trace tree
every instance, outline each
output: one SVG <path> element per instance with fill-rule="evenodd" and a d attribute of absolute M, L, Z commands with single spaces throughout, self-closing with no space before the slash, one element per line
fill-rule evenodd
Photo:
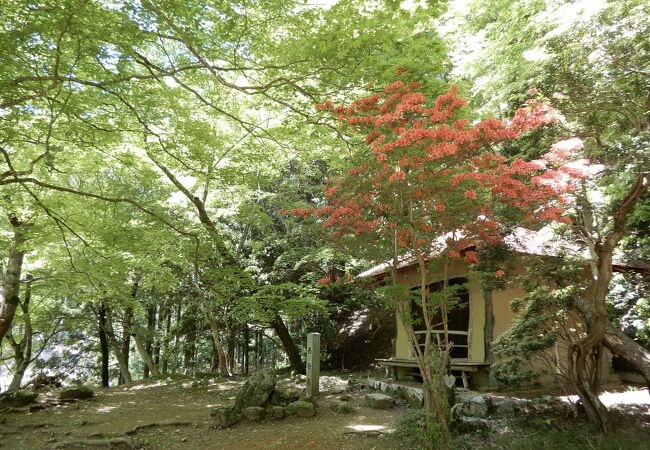
<path fill-rule="evenodd" d="M 569 366 L 573 368 L 573 384 L 592 422 L 604 433 L 612 428 L 604 406 L 598 398 L 600 360 L 605 345 L 613 354 L 624 358 L 650 382 L 650 353 L 620 331 L 610 326 L 606 313 L 606 301 L 612 277 L 612 260 L 620 245 L 637 250 L 632 258 L 644 253 L 639 247 L 645 230 L 634 226 L 644 222 L 633 218 L 647 208 L 649 176 L 648 169 L 648 136 L 650 132 L 648 93 L 649 30 L 647 26 L 650 10 L 646 2 L 634 0 L 603 2 L 596 5 L 591 2 L 521 0 L 514 2 L 495 0 L 476 0 L 469 5 L 468 14 L 460 12 L 456 16 L 460 24 L 450 42 L 457 43 L 455 55 L 465 54 L 459 71 L 467 74 L 477 101 L 485 106 L 484 111 L 505 114 L 516 106 L 523 89 L 534 86 L 553 97 L 564 117 L 562 125 L 549 133 L 536 135 L 530 144 L 521 148 L 535 156 L 536 142 L 574 134 L 584 141 L 583 154 L 593 162 L 603 164 L 603 171 L 598 177 L 584 182 L 576 193 L 577 203 L 572 235 L 590 251 L 591 279 L 590 283 L 591 299 L 575 303 L 572 310 L 589 331 L 583 339 L 575 343 L 570 355 Z M 468 40 L 481 33 L 482 48 L 467 45 Z M 628 240 L 637 244 L 625 245 L 626 235 L 635 236 Z"/>
<path fill-rule="evenodd" d="M 449 271 L 455 261 L 463 260 L 470 264 L 478 263 L 476 250 L 501 242 L 501 227 L 515 224 L 564 221 L 563 194 L 572 189 L 571 178 L 580 175 L 568 162 L 572 154 L 559 144 L 538 161 L 510 160 L 498 154 L 498 144 L 517 139 L 521 134 L 555 121 L 553 110 L 531 99 L 507 122 L 489 118 L 472 126 L 462 116 L 462 108 L 466 103 L 453 87 L 429 105 L 415 82 L 407 83 L 400 80 L 386 86 L 384 90 L 356 100 L 349 106 L 335 106 L 329 100 L 316 107 L 331 113 L 355 132 L 364 132 L 367 147 L 353 155 L 354 166 L 324 191 L 328 203 L 322 207 L 293 210 L 297 215 L 322 217 L 322 225 L 345 245 L 361 236 L 369 238 L 364 244 L 382 252 L 392 261 L 391 287 L 387 291 L 404 325 L 425 385 L 425 408 L 429 414 L 434 414 L 441 428 L 444 447 L 449 445 L 449 408 L 445 395 L 445 376 L 449 371 L 451 345 L 447 325 L 447 313 L 453 306 L 459 287 L 449 285 Z M 423 346 L 415 333 L 411 316 L 411 294 L 407 286 L 401 285 L 397 273 L 398 264 L 406 259 L 417 261 L 420 287 L 417 302 L 421 310 L 426 333 Z M 442 320 L 442 345 L 438 349 L 435 343 L 436 325 L 433 320 L 438 311 Z M 439 277 L 442 284 L 440 292 L 429 291 L 430 276 Z M 501 277 L 504 271 L 498 270 L 494 276 Z"/>

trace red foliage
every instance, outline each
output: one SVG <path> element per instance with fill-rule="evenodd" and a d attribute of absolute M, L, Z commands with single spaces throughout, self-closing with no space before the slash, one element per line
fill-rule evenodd
<path fill-rule="evenodd" d="M 397 81 L 386 86 L 381 94 L 377 93 L 355 100 L 348 106 L 337 106 L 328 100 L 315 108 L 331 113 L 341 122 L 366 135 L 367 151 L 357 155 L 357 164 L 325 191 L 328 206 L 318 209 L 297 209 L 293 213 L 304 217 L 313 216 L 321 217 L 323 226 L 330 227 L 335 237 L 369 235 L 373 240 L 391 242 L 395 239 L 399 248 L 430 253 L 432 242 L 441 237 L 446 237 L 449 258 L 460 258 L 462 250 L 500 242 L 499 225 L 506 220 L 500 213 L 507 209 L 508 221 L 566 221 L 563 195 L 574 187 L 571 179 L 586 176 L 585 165 L 567 163 L 581 147 L 575 139 L 559 143 L 541 160 L 532 162 L 519 159 L 509 160 L 498 154 L 498 144 L 518 138 L 521 134 L 555 122 L 556 116 L 552 107 L 531 99 L 508 120 L 487 119 L 473 125 L 458 116 L 466 101 L 458 96 L 455 85 L 430 105 L 415 83 Z M 468 263 L 477 263 L 478 259 L 474 251 L 463 251 L 463 257 Z M 500 278 L 504 272 L 499 271 L 495 275 Z"/>

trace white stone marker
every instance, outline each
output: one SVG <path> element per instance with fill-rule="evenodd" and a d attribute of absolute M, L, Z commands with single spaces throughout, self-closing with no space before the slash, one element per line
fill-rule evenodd
<path fill-rule="evenodd" d="M 306 365 L 307 387 L 307 397 L 317 396 L 319 393 L 320 359 L 320 333 L 309 333 L 307 336 L 307 352 Z"/>

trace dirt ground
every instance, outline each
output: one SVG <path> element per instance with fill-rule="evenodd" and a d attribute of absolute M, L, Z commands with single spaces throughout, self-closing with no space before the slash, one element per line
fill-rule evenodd
<path fill-rule="evenodd" d="M 213 378 L 153 380 L 110 389 L 96 389 L 94 399 L 53 406 L 29 413 L 25 407 L 13 412 L 0 412 L 0 449 L 68 449 L 97 448 L 98 443 L 112 441 L 110 448 L 172 449 L 324 449 L 347 450 L 420 448 L 393 434 L 398 422 L 410 413 L 404 402 L 389 410 L 377 410 L 363 406 L 364 391 L 346 392 L 356 412 L 339 415 L 327 407 L 328 400 L 338 398 L 347 386 L 346 377 L 328 376 L 321 378 L 322 393 L 317 403 L 317 415 L 313 418 L 289 418 L 256 422 L 242 422 L 228 429 L 215 428 L 210 412 L 213 407 L 232 405 L 244 379 L 226 380 Z M 521 422 L 498 422 L 498 431 L 457 436 L 453 447 L 460 449 L 492 448 L 521 450 L 542 448 L 565 449 L 650 449 L 650 398 L 647 389 L 617 386 L 601 397 L 610 408 L 621 429 L 618 434 L 602 440 L 589 431 L 583 421 L 570 422 L 539 417 Z M 57 403 L 58 391 L 41 391 L 38 401 L 44 405 Z M 495 399 L 500 395 L 518 397 L 538 396 L 543 392 L 491 393 Z"/>
<path fill-rule="evenodd" d="M 381 434 L 377 437 L 354 433 L 378 430 L 389 435 L 398 419 L 408 411 L 404 408 L 377 410 L 362 406 L 363 393 L 352 393 L 350 401 L 357 409 L 355 413 L 339 415 L 325 406 L 326 399 L 337 395 L 325 392 L 314 418 L 289 418 L 252 423 L 242 422 L 229 429 L 216 429 L 210 411 L 213 407 L 231 405 L 243 381 L 205 380 L 201 382 L 167 380 L 108 389 L 97 389 L 94 399 L 54 407 L 32 413 L 18 412 L 0 415 L 0 448 L 25 449 L 68 448 L 85 448 L 83 441 L 90 439 L 118 439 L 114 448 L 129 448 L 119 440 L 127 438 L 138 448 L 151 449 L 345 449 L 384 449 L 399 448 L 394 441 Z M 39 396 L 39 401 L 44 401 L 53 392 Z"/>

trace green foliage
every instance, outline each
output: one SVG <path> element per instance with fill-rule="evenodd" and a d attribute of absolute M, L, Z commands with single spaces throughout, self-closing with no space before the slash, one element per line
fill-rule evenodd
<path fill-rule="evenodd" d="M 529 256 L 527 264 L 527 274 L 517 277 L 516 282 L 527 291 L 526 295 L 512 301 L 511 307 L 517 316 L 507 331 L 497 338 L 493 348 L 495 361 L 490 370 L 497 380 L 511 386 L 532 379 L 531 361 L 544 357 L 544 353 L 560 342 L 564 344 L 570 341 L 571 328 L 580 326 L 571 322 L 570 310 L 576 300 L 583 298 L 585 286 L 582 277 L 582 263 L 569 260 L 541 258 L 531 261 Z"/>
<path fill-rule="evenodd" d="M 437 449 L 442 448 L 442 431 L 440 426 L 436 421 L 434 416 L 422 410 L 416 410 L 410 412 L 401 418 L 396 427 L 394 438 L 398 439 L 402 446 L 409 448 L 418 448 Z"/>

